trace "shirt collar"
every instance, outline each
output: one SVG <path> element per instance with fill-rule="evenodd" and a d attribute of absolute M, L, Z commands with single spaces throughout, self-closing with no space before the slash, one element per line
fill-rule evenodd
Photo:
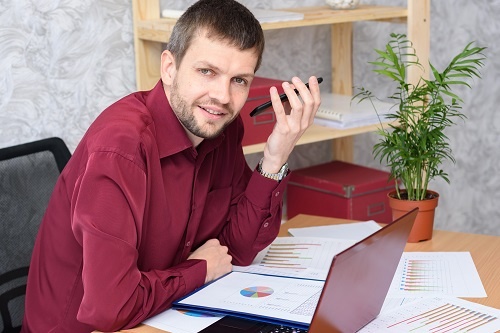
<path fill-rule="evenodd" d="M 146 107 L 151 113 L 154 123 L 158 148 L 160 158 L 166 157 L 175 154 L 184 150 L 194 148 L 186 133 L 184 128 L 180 123 L 172 109 L 165 93 L 161 78 L 154 88 L 146 95 Z M 211 151 L 220 145 L 225 136 L 224 132 L 216 138 L 211 140 L 205 139 L 200 145 L 204 151 Z"/>

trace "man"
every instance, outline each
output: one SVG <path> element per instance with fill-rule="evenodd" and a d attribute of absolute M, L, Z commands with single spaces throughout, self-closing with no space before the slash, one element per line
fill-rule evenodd
<path fill-rule="evenodd" d="M 277 123 L 267 142 L 259 168 L 252 171 L 246 163 L 242 150 L 243 124 L 238 115 L 247 98 L 252 80 L 260 64 L 264 45 L 264 37 L 259 23 L 246 8 L 232 0 L 200 0 L 188 9 L 176 25 L 167 48 L 161 55 L 161 80 L 151 91 L 134 93 L 117 102 L 104 111 L 89 128 L 57 183 L 38 236 L 30 268 L 22 332 L 90 332 L 94 330 L 111 331 L 135 326 L 145 319 L 168 308 L 174 300 L 230 271 L 233 264 L 246 265 L 276 237 L 280 225 L 282 197 L 286 184 L 286 162 L 296 142 L 311 123 L 320 103 L 319 89 L 315 76 L 309 79 L 310 90 L 297 78 L 283 85 L 291 107 L 285 110 L 275 87 L 270 90 Z"/>

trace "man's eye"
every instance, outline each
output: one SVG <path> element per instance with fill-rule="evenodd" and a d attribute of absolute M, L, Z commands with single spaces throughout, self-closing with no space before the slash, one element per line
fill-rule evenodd
<path fill-rule="evenodd" d="M 246 85 L 247 83 L 247 81 L 241 78 L 234 78 L 234 80 L 237 84 Z"/>
<path fill-rule="evenodd" d="M 199 70 L 201 74 L 205 75 L 209 75 L 213 72 L 211 70 L 207 69 L 201 69 Z"/>

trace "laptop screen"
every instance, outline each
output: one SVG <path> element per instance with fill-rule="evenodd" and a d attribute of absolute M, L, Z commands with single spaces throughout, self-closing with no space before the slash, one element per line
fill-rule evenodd
<path fill-rule="evenodd" d="M 334 257 L 326 280 L 319 297 L 314 313 L 309 329 L 309 333 L 355 332 L 373 320 L 380 312 L 406 244 L 410 232 L 419 209 L 415 209 L 341 252 Z M 269 332 L 268 327 L 277 327 L 275 325 L 257 321 L 253 318 L 249 320 L 227 316 L 220 320 L 200 332 L 207 333 L 248 333 Z"/>
<path fill-rule="evenodd" d="M 401 257 L 418 210 L 417 208 L 335 256 L 309 329 L 310 333 L 335 332 L 355 332 L 367 324 L 379 314 Z"/>

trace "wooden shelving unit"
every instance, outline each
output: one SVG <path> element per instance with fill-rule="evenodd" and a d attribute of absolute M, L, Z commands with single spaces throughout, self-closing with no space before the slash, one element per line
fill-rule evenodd
<path fill-rule="evenodd" d="M 332 93 L 352 95 L 352 45 L 353 23 L 360 21 L 380 21 L 401 23 L 407 25 L 407 35 L 414 45 L 422 64 L 428 63 L 430 48 L 430 0 L 407 0 L 407 7 L 363 5 L 353 10 L 332 10 L 328 6 L 291 8 L 285 10 L 304 13 L 304 20 L 269 23 L 263 23 L 261 27 L 265 30 L 324 25 L 331 25 L 332 69 Z M 141 90 L 152 88 L 159 78 L 160 57 L 162 50 L 162 43 L 167 43 L 176 19 L 161 18 L 160 0 L 133 0 L 134 35 L 137 88 Z M 348 161 L 353 161 L 353 135 L 374 131 L 378 125 L 366 126 L 352 129 L 340 130 L 313 125 L 301 138 L 298 144 L 305 144 L 327 140 L 333 140 L 333 147 L 334 159 Z M 244 152 L 248 154 L 262 151 L 264 147 L 263 143 L 244 147 Z M 420 73 L 409 73 L 409 82 L 415 82 Z"/>

